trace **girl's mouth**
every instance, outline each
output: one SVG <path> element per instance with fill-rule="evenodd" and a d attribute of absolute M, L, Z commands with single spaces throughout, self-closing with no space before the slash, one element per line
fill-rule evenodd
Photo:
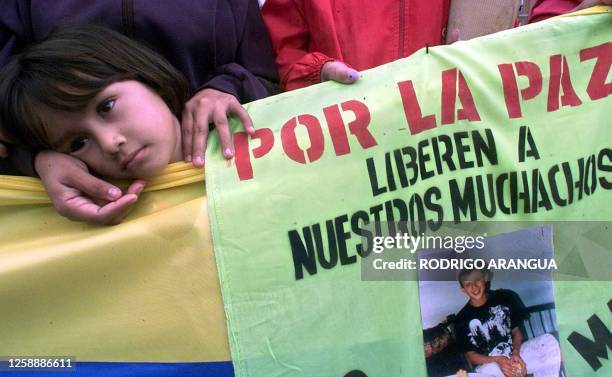
<path fill-rule="evenodd" d="M 129 154 L 122 164 L 122 169 L 124 170 L 128 170 L 132 168 L 138 164 L 142 159 L 143 158 L 146 147 L 142 147 L 138 149 Z"/>

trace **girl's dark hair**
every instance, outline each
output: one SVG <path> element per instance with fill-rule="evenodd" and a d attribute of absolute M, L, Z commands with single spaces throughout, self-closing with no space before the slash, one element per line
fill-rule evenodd
<path fill-rule="evenodd" d="M 118 33 L 104 27 L 92 25 L 59 27 L 52 32 L 42 41 L 32 46 L 13 58 L 0 72 L 0 125 L 13 141 L 34 150 L 50 148 L 44 125 L 44 120 L 37 114 L 36 107 L 42 106 L 61 111 L 76 112 L 84 109 L 95 96 L 108 85 L 118 81 L 135 80 L 147 85 L 161 97 L 175 115 L 180 119 L 184 104 L 189 97 L 189 88 L 184 76 L 162 57 L 148 48 Z"/>

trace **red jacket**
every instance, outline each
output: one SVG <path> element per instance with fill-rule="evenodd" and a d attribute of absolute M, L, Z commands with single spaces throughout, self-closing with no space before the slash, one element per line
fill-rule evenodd
<path fill-rule="evenodd" d="M 342 61 L 358 70 L 368 69 L 409 55 L 427 45 L 437 45 L 443 43 L 445 27 L 447 23 L 450 0 L 266 0 L 262 10 L 270 35 L 282 84 L 285 89 L 290 90 L 320 82 L 320 72 L 324 63 L 333 60 Z"/>
<path fill-rule="evenodd" d="M 580 0 L 537 0 L 533 6 L 529 20 L 529 23 L 537 22 L 559 15 L 570 12 L 573 9 L 578 6 L 581 2 Z"/>

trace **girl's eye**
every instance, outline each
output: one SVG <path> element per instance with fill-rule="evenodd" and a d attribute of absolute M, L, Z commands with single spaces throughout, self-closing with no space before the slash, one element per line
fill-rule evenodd
<path fill-rule="evenodd" d="M 73 140 L 70 144 L 69 149 L 70 147 L 70 153 L 76 152 L 80 150 L 86 146 L 89 141 L 89 139 L 85 137 L 78 137 Z"/>
<path fill-rule="evenodd" d="M 111 111 L 115 103 L 115 99 L 105 99 L 97 106 L 97 110 L 98 114 L 103 115 L 104 115 Z"/>

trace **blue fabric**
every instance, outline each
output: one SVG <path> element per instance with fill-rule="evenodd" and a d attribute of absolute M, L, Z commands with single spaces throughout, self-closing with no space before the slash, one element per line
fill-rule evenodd
<path fill-rule="evenodd" d="M 182 377 L 234 377 L 233 367 L 231 361 L 217 362 L 185 363 L 133 363 L 111 362 L 80 362 L 77 360 L 75 369 L 68 371 L 48 371 L 18 370 L 7 372 L 0 371 L 0 376 L 21 377 L 29 376 L 38 377 L 119 377 L 169 377 L 173 376 Z"/>

